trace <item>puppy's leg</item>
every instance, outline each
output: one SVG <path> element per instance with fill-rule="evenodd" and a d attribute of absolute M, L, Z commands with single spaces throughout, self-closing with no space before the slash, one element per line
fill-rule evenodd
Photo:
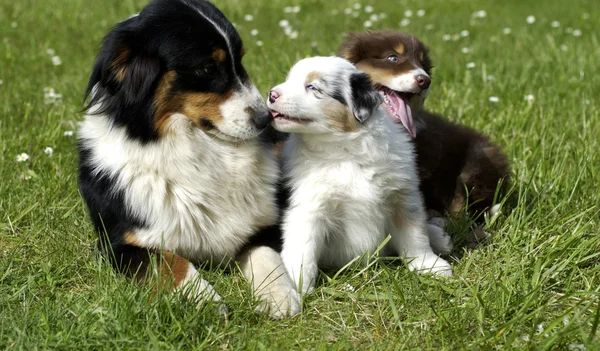
<path fill-rule="evenodd" d="M 449 263 L 436 255 L 432 250 L 426 224 L 426 217 L 422 205 L 422 201 L 418 192 L 410 190 L 395 206 L 392 221 L 394 227 L 391 234 L 392 244 L 396 250 L 407 262 L 410 270 L 416 271 L 419 273 L 432 273 L 444 276 L 451 276 L 452 271 Z"/>
<path fill-rule="evenodd" d="M 292 280 L 288 275 L 280 256 L 276 251 L 267 246 L 254 246 L 246 249 L 238 258 L 241 270 L 246 278 L 252 283 L 253 291 L 261 300 L 257 308 L 258 312 L 268 313 L 271 318 L 279 319 L 295 315 L 301 311 L 301 299 Z"/>
<path fill-rule="evenodd" d="M 430 221 L 427 225 L 427 232 L 429 239 L 431 248 L 433 249 L 434 253 L 441 255 L 446 255 L 451 253 L 453 249 L 453 246 L 451 238 L 444 230 L 444 228 L 433 224 L 432 225 Z"/>
<path fill-rule="evenodd" d="M 199 306 L 208 301 L 212 301 L 218 303 L 218 311 L 223 314 L 228 312 L 226 306 L 220 303 L 221 298 L 209 283 L 200 277 L 199 273 L 191 262 L 182 257 L 167 251 L 159 250 L 151 250 L 134 245 L 128 244 L 112 245 L 112 252 L 108 252 L 109 259 L 113 265 L 118 271 L 127 275 L 140 282 L 144 281 L 151 274 L 157 274 L 162 281 L 168 283 L 167 287 L 174 292 L 182 292 L 190 299 L 196 302 Z"/>
<path fill-rule="evenodd" d="M 325 239 L 326 231 L 324 223 L 319 219 L 318 215 L 310 210 L 307 211 L 301 208 L 295 207 L 287 212 L 283 227 L 283 249 L 281 255 L 285 266 L 292 280 L 300 293 L 305 294 L 311 292 L 314 287 L 318 273 L 318 263 L 325 244 Z"/>

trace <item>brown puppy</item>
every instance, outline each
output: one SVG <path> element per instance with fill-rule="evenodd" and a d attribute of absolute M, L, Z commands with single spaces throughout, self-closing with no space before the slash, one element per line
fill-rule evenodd
<path fill-rule="evenodd" d="M 498 208 L 494 203 L 497 190 L 501 193 L 506 190 L 509 177 L 509 167 L 506 155 L 485 136 L 470 128 L 447 121 L 441 116 L 423 109 L 423 104 L 431 82 L 431 71 L 432 67 L 426 46 L 413 36 L 390 30 L 348 34 L 345 41 L 340 47 L 338 55 L 349 60 L 359 69 L 369 74 L 384 97 L 389 116 L 405 126 L 406 131 L 413 136 L 416 148 L 419 174 L 426 207 L 433 216 L 444 214 L 454 215 L 468 208 L 468 213 L 482 222 L 482 212 L 488 210 L 493 214 Z"/>

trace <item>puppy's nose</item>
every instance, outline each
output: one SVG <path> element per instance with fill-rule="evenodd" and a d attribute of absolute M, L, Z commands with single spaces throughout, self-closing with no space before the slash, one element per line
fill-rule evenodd
<path fill-rule="evenodd" d="M 431 81 L 430 77 L 426 75 L 421 75 L 423 74 L 415 76 L 415 80 L 416 80 L 419 87 L 424 90 L 425 89 L 429 88 Z"/>
<path fill-rule="evenodd" d="M 274 90 L 271 90 L 269 93 L 269 101 L 270 103 L 274 103 L 280 96 L 281 95 Z"/>
<path fill-rule="evenodd" d="M 259 129 L 263 129 L 269 125 L 272 121 L 273 119 L 272 115 L 268 112 L 263 112 L 258 114 L 254 114 L 251 118 L 252 123 Z"/>

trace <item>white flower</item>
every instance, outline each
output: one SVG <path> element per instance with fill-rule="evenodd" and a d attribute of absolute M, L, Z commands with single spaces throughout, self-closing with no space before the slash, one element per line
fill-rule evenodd
<path fill-rule="evenodd" d="M 567 45 L 564 44 L 560 46 L 560 49 L 563 51 L 568 51 L 568 49 Z"/>
<path fill-rule="evenodd" d="M 17 162 L 24 162 L 28 160 L 29 160 L 29 155 L 25 153 L 21 153 L 21 154 L 17 156 Z"/>
<path fill-rule="evenodd" d="M 249 14 L 247 14 L 244 16 L 244 20 L 247 21 L 253 21 L 254 18 L 253 15 Z"/>
<path fill-rule="evenodd" d="M 54 155 L 53 154 L 53 149 L 51 147 L 47 147 L 44 149 L 44 153 L 50 156 Z"/>
<path fill-rule="evenodd" d="M 541 334 L 544 330 L 544 329 L 542 324 L 538 324 L 536 330 L 536 334 Z"/>
<path fill-rule="evenodd" d="M 68 137 L 72 137 L 73 135 L 73 131 L 65 131 L 63 134 L 63 136 Z"/>
<path fill-rule="evenodd" d="M 12 22 L 11 25 L 12 28 L 17 28 L 18 27 L 18 23 L 16 22 Z"/>
<path fill-rule="evenodd" d="M 464 30 L 460 32 L 460 34 L 462 37 L 466 37 L 469 36 L 469 32 L 468 30 Z"/>
<path fill-rule="evenodd" d="M 493 103 L 495 103 L 499 102 L 499 98 L 495 96 L 491 96 L 490 98 L 489 96 L 489 101 Z"/>
<path fill-rule="evenodd" d="M 574 30 L 570 27 L 567 27 L 565 30 L 565 32 L 571 34 L 573 31 Z"/>
<path fill-rule="evenodd" d="M 352 13 L 352 9 L 350 8 L 346 8 L 345 7 L 344 12 L 346 15 L 350 15 Z"/>
<path fill-rule="evenodd" d="M 491 82 L 494 81 L 495 81 L 495 77 L 493 75 L 489 75 L 488 77 L 487 75 L 487 80 Z"/>
<path fill-rule="evenodd" d="M 369 19 L 371 20 L 369 21 L 375 22 L 379 20 L 379 18 L 377 14 L 372 14 Z"/>
<path fill-rule="evenodd" d="M 299 13 L 301 11 L 301 7 L 299 6 L 295 6 L 292 8 L 292 12 L 295 13 Z"/>
<path fill-rule="evenodd" d="M 286 7 L 284 7 L 284 13 L 291 13 L 293 12 L 293 8 L 288 6 Z"/>
<path fill-rule="evenodd" d="M 285 35 L 289 35 L 287 36 L 291 35 L 292 31 L 293 33 L 293 29 L 290 25 L 290 27 L 285 27 L 284 30 Z"/>
<path fill-rule="evenodd" d="M 553 28 L 557 28 L 560 27 L 560 22 L 556 21 L 553 21 L 551 24 L 551 25 Z"/>
<path fill-rule="evenodd" d="M 288 27 L 289 25 L 289 21 L 285 19 L 279 21 L 279 26 L 282 28 Z"/>
<path fill-rule="evenodd" d="M 453 41 L 457 41 L 460 37 L 460 35 L 458 34 L 454 34 L 453 36 L 452 34 L 452 39 Z"/>
<path fill-rule="evenodd" d="M 366 21 L 365 21 L 363 25 L 365 26 L 363 27 L 370 28 L 372 25 L 372 21 L 368 20 Z"/>
<path fill-rule="evenodd" d="M 294 31 L 289 34 L 290 39 L 296 39 L 298 36 L 298 32 L 296 31 Z"/>
<path fill-rule="evenodd" d="M 259 31 L 256 29 L 252 29 L 250 33 L 253 37 L 254 36 L 258 35 Z"/>
<path fill-rule="evenodd" d="M 530 340 L 530 339 L 529 335 L 523 335 L 522 339 L 526 342 L 529 342 Z"/>
<path fill-rule="evenodd" d="M 352 17 L 354 18 L 358 18 L 360 14 L 358 14 L 360 13 L 356 11 L 352 13 Z"/>
<path fill-rule="evenodd" d="M 528 24 L 532 24 L 535 23 L 536 19 L 535 16 L 531 15 L 529 15 L 528 17 L 527 15 L 526 21 Z"/>
<path fill-rule="evenodd" d="M 44 100 L 45 104 L 49 104 L 60 103 L 62 98 L 62 94 L 56 93 L 54 89 L 50 87 L 45 87 L 44 90 Z"/>
<path fill-rule="evenodd" d="M 353 6 L 353 8 L 357 10 L 361 8 L 361 4 L 359 3 L 355 3 Z"/>
<path fill-rule="evenodd" d="M 487 16 L 487 12 L 484 10 L 479 10 L 481 11 L 477 11 L 472 14 L 472 17 L 477 18 L 485 18 Z"/>
<path fill-rule="evenodd" d="M 530 95 L 527 95 L 524 97 L 525 101 L 529 102 L 527 103 L 532 103 L 534 100 L 534 95 L 528 94 Z"/>
<path fill-rule="evenodd" d="M 3 85 L 3 81 L 4 80 L 0 79 L 0 85 Z"/>
<path fill-rule="evenodd" d="M 442 38 L 444 41 L 448 41 L 451 40 L 452 36 L 451 38 L 451 35 L 447 34 L 444 34 L 442 37 Z"/>
<path fill-rule="evenodd" d="M 427 24 L 426 26 L 425 24 L 425 29 L 428 30 L 432 30 L 434 27 L 434 25 L 432 24 Z"/>
<path fill-rule="evenodd" d="M 351 285 L 347 283 L 343 283 L 345 284 L 343 285 L 342 290 L 346 290 L 351 292 L 355 292 L 356 289 Z"/>
<path fill-rule="evenodd" d="M 407 10 L 404 12 L 404 16 L 407 17 L 412 17 L 413 13 L 411 10 Z"/>
<path fill-rule="evenodd" d="M 46 50 L 46 54 L 50 56 L 54 56 L 55 54 L 55 50 L 51 48 L 49 48 Z"/>
<path fill-rule="evenodd" d="M 418 17 L 423 17 L 425 14 L 426 13 L 425 10 L 421 9 L 418 9 L 416 13 Z"/>
<path fill-rule="evenodd" d="M 387 16 L 388 15 L 384 12 L 383 12 L 379 14 L 379 18 L 382 19 L 386 18 Z"/>
<path fill-rule="evenodd" d="M 20 177 L 21 180 L 30 180 L 32 178 L 31 175 L 29 175 L 21 174 Z"/>
<path fill-rule="evenodd" d="M 581 344 L 569 344 L 568 347 L 569 350 L 586 351 L 586 349 L 585 345 Z"/>
<path fill-rule="evenodd" d="M 372 10 L 374 10 L 372 6 L 369 5 L 365 7 L 364 10 L 366 13 L 370 13 L 374 11 Z"/>
<path fill-rule="evenodd" d="M 569 322 L 570 321 L 569 317 L 565 316 L 563 319 L 563 325 L 564 325 L 566 326 Z"/>
<path fill-rule="evenodd" d="M 590 18 L 590 17 L 589 13 L 583 13 L 582 16 L 583 19 L 586 20 Z"/>
<path fill-rule="evenodd" d="M 461 49 L 462 53 L 466 54 L 470 52 L 470 48 L 466 47 L 465 47 Z"/>
<path fill-rule="evenodd" d="M 466 68 L 468 68 L 468 69 L 476 67 L 476 64 L 474 62 L 470 62 L 466 64 Z"/>
<path fill-rule="evenodd" d="M 400 23 L 400 26 L 405 27 L 409 25 L 410 24 L 410 20 L 407 18 L 403 18 Z"/>
<path fill-rule="evenodd" d="M 318 46 L 318 42 L 316 41 L 312 41 L 311 43 L 311 47 L 316 48 Z"/>
<path fill-rule="evenodd" d="M 577 29 L 575 29 L 572 34 L 572 35 L 577 37 L 582 35 L 582 34 L 581 30 Z"/>
<path fill-rule="evenodd" d="M 256 45 L 260 47 L 261 46 L 263 46 L 263 42 L 259 40 L 256 42 Z"/>
<path fill-rule="evenodd" d="M 52 59 L 52 63 L 54 66 L 58 66 L 62 64 L 62 62 L 59 56 L 53 56 Z"/>
<path fill-rule="evenodd" d="M 511 32 L 511 28 L 506 27 L 506 28 L 503 29 L 503 33 L 506 35 L 510 34 Z"/>

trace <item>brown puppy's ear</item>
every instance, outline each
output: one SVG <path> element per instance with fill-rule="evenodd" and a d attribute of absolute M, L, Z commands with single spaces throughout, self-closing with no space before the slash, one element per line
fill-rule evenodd
<path fill-rule="evenodd" d="M 381 97 L 377 91 L 372 85 L 370 77 L 365 72 L 360 72 L 354 73 L 350 76 L 350 83 L 352 94 L 352 111 L 354 116 L 360 123 L 364 123 L 375 111 L 382 101 Z"/>
<path fill-rule="evenodd" d="M 361 33 L 350 32 L 345 34 L 343 43 L 340 46 L 338 50 L 338 56 L 346 59 L 352 63 L 357 63 L 360 59 L 360 50 L 359 46 L 360 42 L 360 37 Z"/>

